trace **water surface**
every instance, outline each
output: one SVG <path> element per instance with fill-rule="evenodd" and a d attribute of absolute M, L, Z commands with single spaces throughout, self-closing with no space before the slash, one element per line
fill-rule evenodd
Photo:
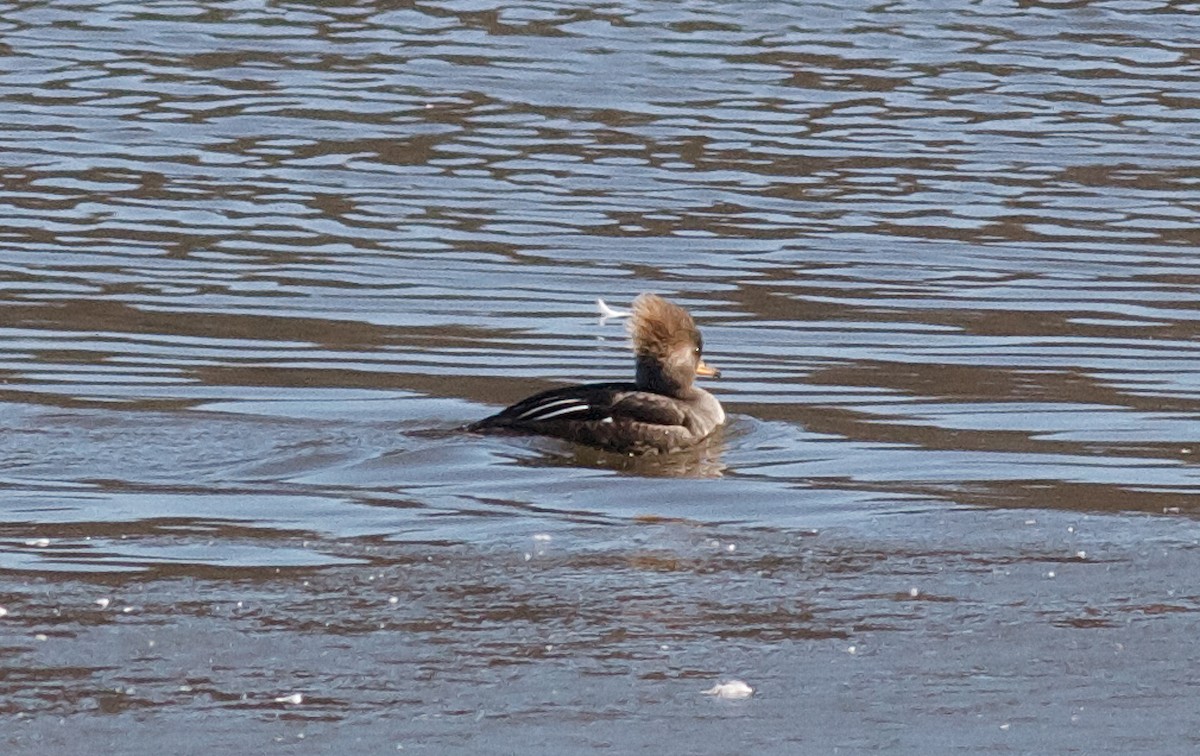
<path fill-rule="evenodd" d="M 685 752 L 1182 752 L 1196 748 L 1200 721 L 1190 704 L 1197 624 L 1198 400 L 1200 85 L 1200 5 L 1162 2 L 821 4 L 713 2 L 190 3 L 95 3 L 17 2 L 0 17 L 0 571 L 0 699 L 6 752 L 194 751 L 658 752 L 665 741 Z M 472 437 L 457 428 L 531 392 L 570 381 L 623 379 L 632 369 L 622 326 L 597 318 L 596 297 L 621 306 L 648 289 L 687 305 L 701 325 L 731 424 L 703 450 L 666 459 L 631 461 L 547 440 Z M 757 689 L 748 701 L 715 701 L 700 692 L 733 677 Z"/>

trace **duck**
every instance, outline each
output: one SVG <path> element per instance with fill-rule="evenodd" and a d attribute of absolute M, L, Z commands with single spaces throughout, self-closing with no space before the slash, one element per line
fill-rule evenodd
<path fill-rule="evenodd" d="M 482 433 L 504 432 L 555 437 L 617 453 L 634 455 L 680 451 L 695 447 L 724 425 L 727 416 L 716 396 L 693 384 L 696 376 L 718 378 L 721 372 L 703 362 L 703 337 L 688 311 L 654 293 L 643 293 L 634 300 L 628 324 L 635 360 L 635 381 L 583 384 L 554 389 L 536 394 L 466 427 L 470 431 Z"/>

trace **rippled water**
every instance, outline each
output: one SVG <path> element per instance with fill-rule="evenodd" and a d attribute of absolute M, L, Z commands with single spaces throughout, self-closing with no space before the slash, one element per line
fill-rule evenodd
<path fill-rule="evenodd" d="M 594 750 L 833 752 L 1182 752 L 1197 747 L 1200 720 L 1190 704 L 1198 618 L 1200 363 L 1194 343 L 1200 311 L 1200 4 L 1155 2 L 805 4 L 728 2 L 135 3 L 16 2 L 0 14 L 0 545 L 0 698 L 6 751 L 199 750 L 558 752 Z M 535 390 L 571 381 L 624 379 L 632 370 L 622 326 L 597 319 L 595 298 L 621 304 L 649 289 L 688 305 L 702 327 L 731 423 L 709 448 L 661 461 L 617 458 L 543 439 L 473 438 L 456 428 Z M 700 692 L 733 676 L 757 689 L 747 702 L 712 701 Z"/>

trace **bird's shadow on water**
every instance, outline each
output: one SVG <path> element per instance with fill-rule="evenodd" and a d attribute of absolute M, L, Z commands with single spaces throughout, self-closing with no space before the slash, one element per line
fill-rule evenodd
<path fill-rule="evenodd" d="M 743 424 L 735 421 L 715 432 L 696 446 L 676 452 L 633 455 L 610 452 L 550 437 L 505 433 L 480 434 L 468 430 L 464 427 L 411 430 L 407 435 L 431 439 L 449 440 L 458 436 L 477 439 L 481 445 L 487 445 L 501 463 L 531 468 L 579 468 L 611 471 L 623 475 L 652 478 L 721 478 L 729 469 L 723 457 L 734 443 L 748 432 Z"/>
<path fill-rule="evenodd" d="M 530 467 L 558 468 L 564 467 L 602 469 L 637 477 L 670 478 L 722 478 L 727 467 L 722 460 L 726 445 L 720 431 L 690 449 L 664 454 L 622 455 L 589 447 L 565 443 L 556 447 L 541 442 L 526 448 L 534 448 L 540 453 L 536 456 L 512 459 L 517 464 Z"/>

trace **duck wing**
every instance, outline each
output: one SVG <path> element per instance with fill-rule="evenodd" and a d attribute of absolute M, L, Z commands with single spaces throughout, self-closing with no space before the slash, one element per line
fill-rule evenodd
<path fill-rule="evenodd" d="M 614 406 L 619 403 L 621 396 L 636 392 L 636 385 L 631 383 L 600 383 L 565 387 L 536 394 L 470 426 L 472 430 L 491 428 L 526 428 L 547 422 L 567 420 L 583 422 L 601 422 L 613 417 Z"/>
<path fill-rule="evenodd" d="M 615 423 L 623 421 L 662 426 L 686 426 L 688 418 L 681 403 L 668 397 L 644 391 L 631 391 L 618 397 L 611 408 L 610 415 Z"/>

